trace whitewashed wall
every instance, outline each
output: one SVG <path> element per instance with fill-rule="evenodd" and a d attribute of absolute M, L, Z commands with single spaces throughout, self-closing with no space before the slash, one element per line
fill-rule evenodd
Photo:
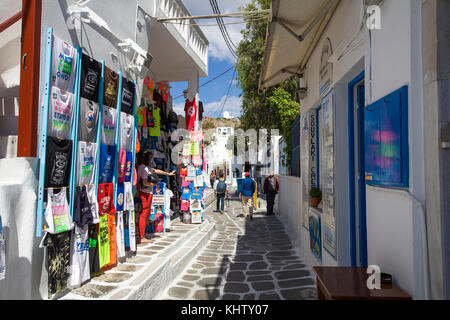
<path fill-rule="evenodd" d="M 409 137 L 410 159 L 410 188 L 404 194 L 395 192 L 387 188 L 376 188 L 367 187 L 367 212 L 368 258 L 369 264 L 377 264 L 385 271 L 393 274 L 396 283 L 415 298 L 425 298 L 424 252 L 421 245 L 423 240 L 421 213 L 414 198 L 420 202 L 424 201 L 423 147 L 423 109 L 421 91 L 421 55 L 420 10 L 421 2 L 417 0 L 387 0 L 383 2 L 381 9 L 382 29 L 371 31 L 371 42 L 366 28 L 360 30 L 362 1 L 344 0 L 338 7 L 313 53 L 309 61 L 305 75 L 305 79 L 308 90 L 307 97 L 301 101 L 302 112 L 316 107 L 320 104 L 319 85 L 319 71 L 321 50 L 326 37 L 330 38 L 334 54 L 344 52 L 344 56 L 340 60 L 333 59 L 333 79 L 336 96 L 335 115 L 335 208 L 338 249 L 338 261 L 334 261 L 341 265 L 348 265 L 350 244 L 349 233 L 348 167 L 347 114 L 347 85 L 360 71 L 365 70 L 366 96 L 367 105 L 405 85 L 409 85 Z M 301 235 L 302 246 L 309 249 L 305 243 L 310 238 L 305 228 Z M 331 263 L 323 249 L 324 255 L 323 264 Z M 348 43 L 351 50 L 342 50 Z M 385 227 L 380 221 L 388 223 L 390 227 Z"/>

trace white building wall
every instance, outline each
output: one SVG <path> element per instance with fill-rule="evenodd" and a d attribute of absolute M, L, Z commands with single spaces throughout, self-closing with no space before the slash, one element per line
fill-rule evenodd
<path fill-rule="evenodd" d="M 308 90 L 307 97 L 301 101 L 302 112 L 315 108 L 320 104 L 319 79 L 320 53 L 325 39 L 329 36 L 333 50 L 333 79 L 336 97 L 335 110 L 335 209 L 338 253 L 337 261 L 327 254 L 327 250 L 322 250 L 322 265 L 350 265 L 349 250 L 350 246 L 349 231 L 348 166 L 347 90 L 348 82 L 365 69 L 366 97 L 367 105 L 405 85 L 409 85 L 409 138 L 410 160 L 410 188 L 404 192 L 393 192 L 392 189 L 367 187 L 367 221 L 368 263 L 380 265 L 382 271 L 392 273 L 396 283 L 415 298 L 424 298 L 424 266 L 423 262 L 421 210 L 413 198 L 424 201 L 423 180 L 423 123 L 421 117 L 423 110 L 419 89 L 421 74 L 420 59 L 420 34 L 417 29 L 420 25 L 420 0 L 385 0 L 381 6 L 382 30 L 372 30 L 370 37 L 366 28 L 360 29 L 361 23 L 365 23 L 360 14 L 362 1 L 344 0 L 338 7 L 320 40 L 314 50 L 304 75 Z M 309 252 L 309 234 L 306 228 L 300 227 L 295 231 L 303 246 Z M 344 56 L 336 60 L 342 52 Z"/>

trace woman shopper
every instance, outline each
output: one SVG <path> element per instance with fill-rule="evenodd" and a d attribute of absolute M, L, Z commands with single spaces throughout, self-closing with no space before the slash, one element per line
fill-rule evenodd
<path fill-rule="evenodd" d="M 154 162 L 152 158 L 152 153 L 149 151 L 144 151 L 142 164 L 138 167 L 138 174 L 140 189 L 140 198 L 141 202 L 142 210 L 139 217 L 139 235 L 141 243 L 147 243 L 152 241 L 149 239 L 145 238 L 145 231 L 146 227 L 151 211 L 152 195 L 153 191 L 153 187 L 157 182 L 152 175 L 155 174 L 160 175 L 175 176 L 175 170 L 169 173 L 158 169 L 154 168 Z M 151 178 L 149 182 L 149 177 Z"/>

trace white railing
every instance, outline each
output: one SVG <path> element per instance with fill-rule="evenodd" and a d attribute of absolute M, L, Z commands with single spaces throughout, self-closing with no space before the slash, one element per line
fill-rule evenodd
<path fill-rule="evenodd" d="M 175 20 L 176 23 L 171 24 L 175 29 L 179 31 L 182 36 L 186 41 L 186 45 L 190 47 L 198 56 L 203 63 L 207 66 L 208 64 L 208 49 L 209 43 L 206 37 L 198 26 L 192 24 L 191 20 Z M 191 16 L 190 12 L 185 6 L 182 0 L 159 0 L 158 5 L 160 13 L 159 18 L 171 18 Z"/>

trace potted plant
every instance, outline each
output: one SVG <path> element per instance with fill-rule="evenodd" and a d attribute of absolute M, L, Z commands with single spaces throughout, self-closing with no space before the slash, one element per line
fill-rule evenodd
<path fill-rule="evenodd" d="M 317 207 L 321 201 L 322 199 L 322 193 L 320 189 L 314 187 L 310 189 L 310 203 L 312 207 Z"/>

